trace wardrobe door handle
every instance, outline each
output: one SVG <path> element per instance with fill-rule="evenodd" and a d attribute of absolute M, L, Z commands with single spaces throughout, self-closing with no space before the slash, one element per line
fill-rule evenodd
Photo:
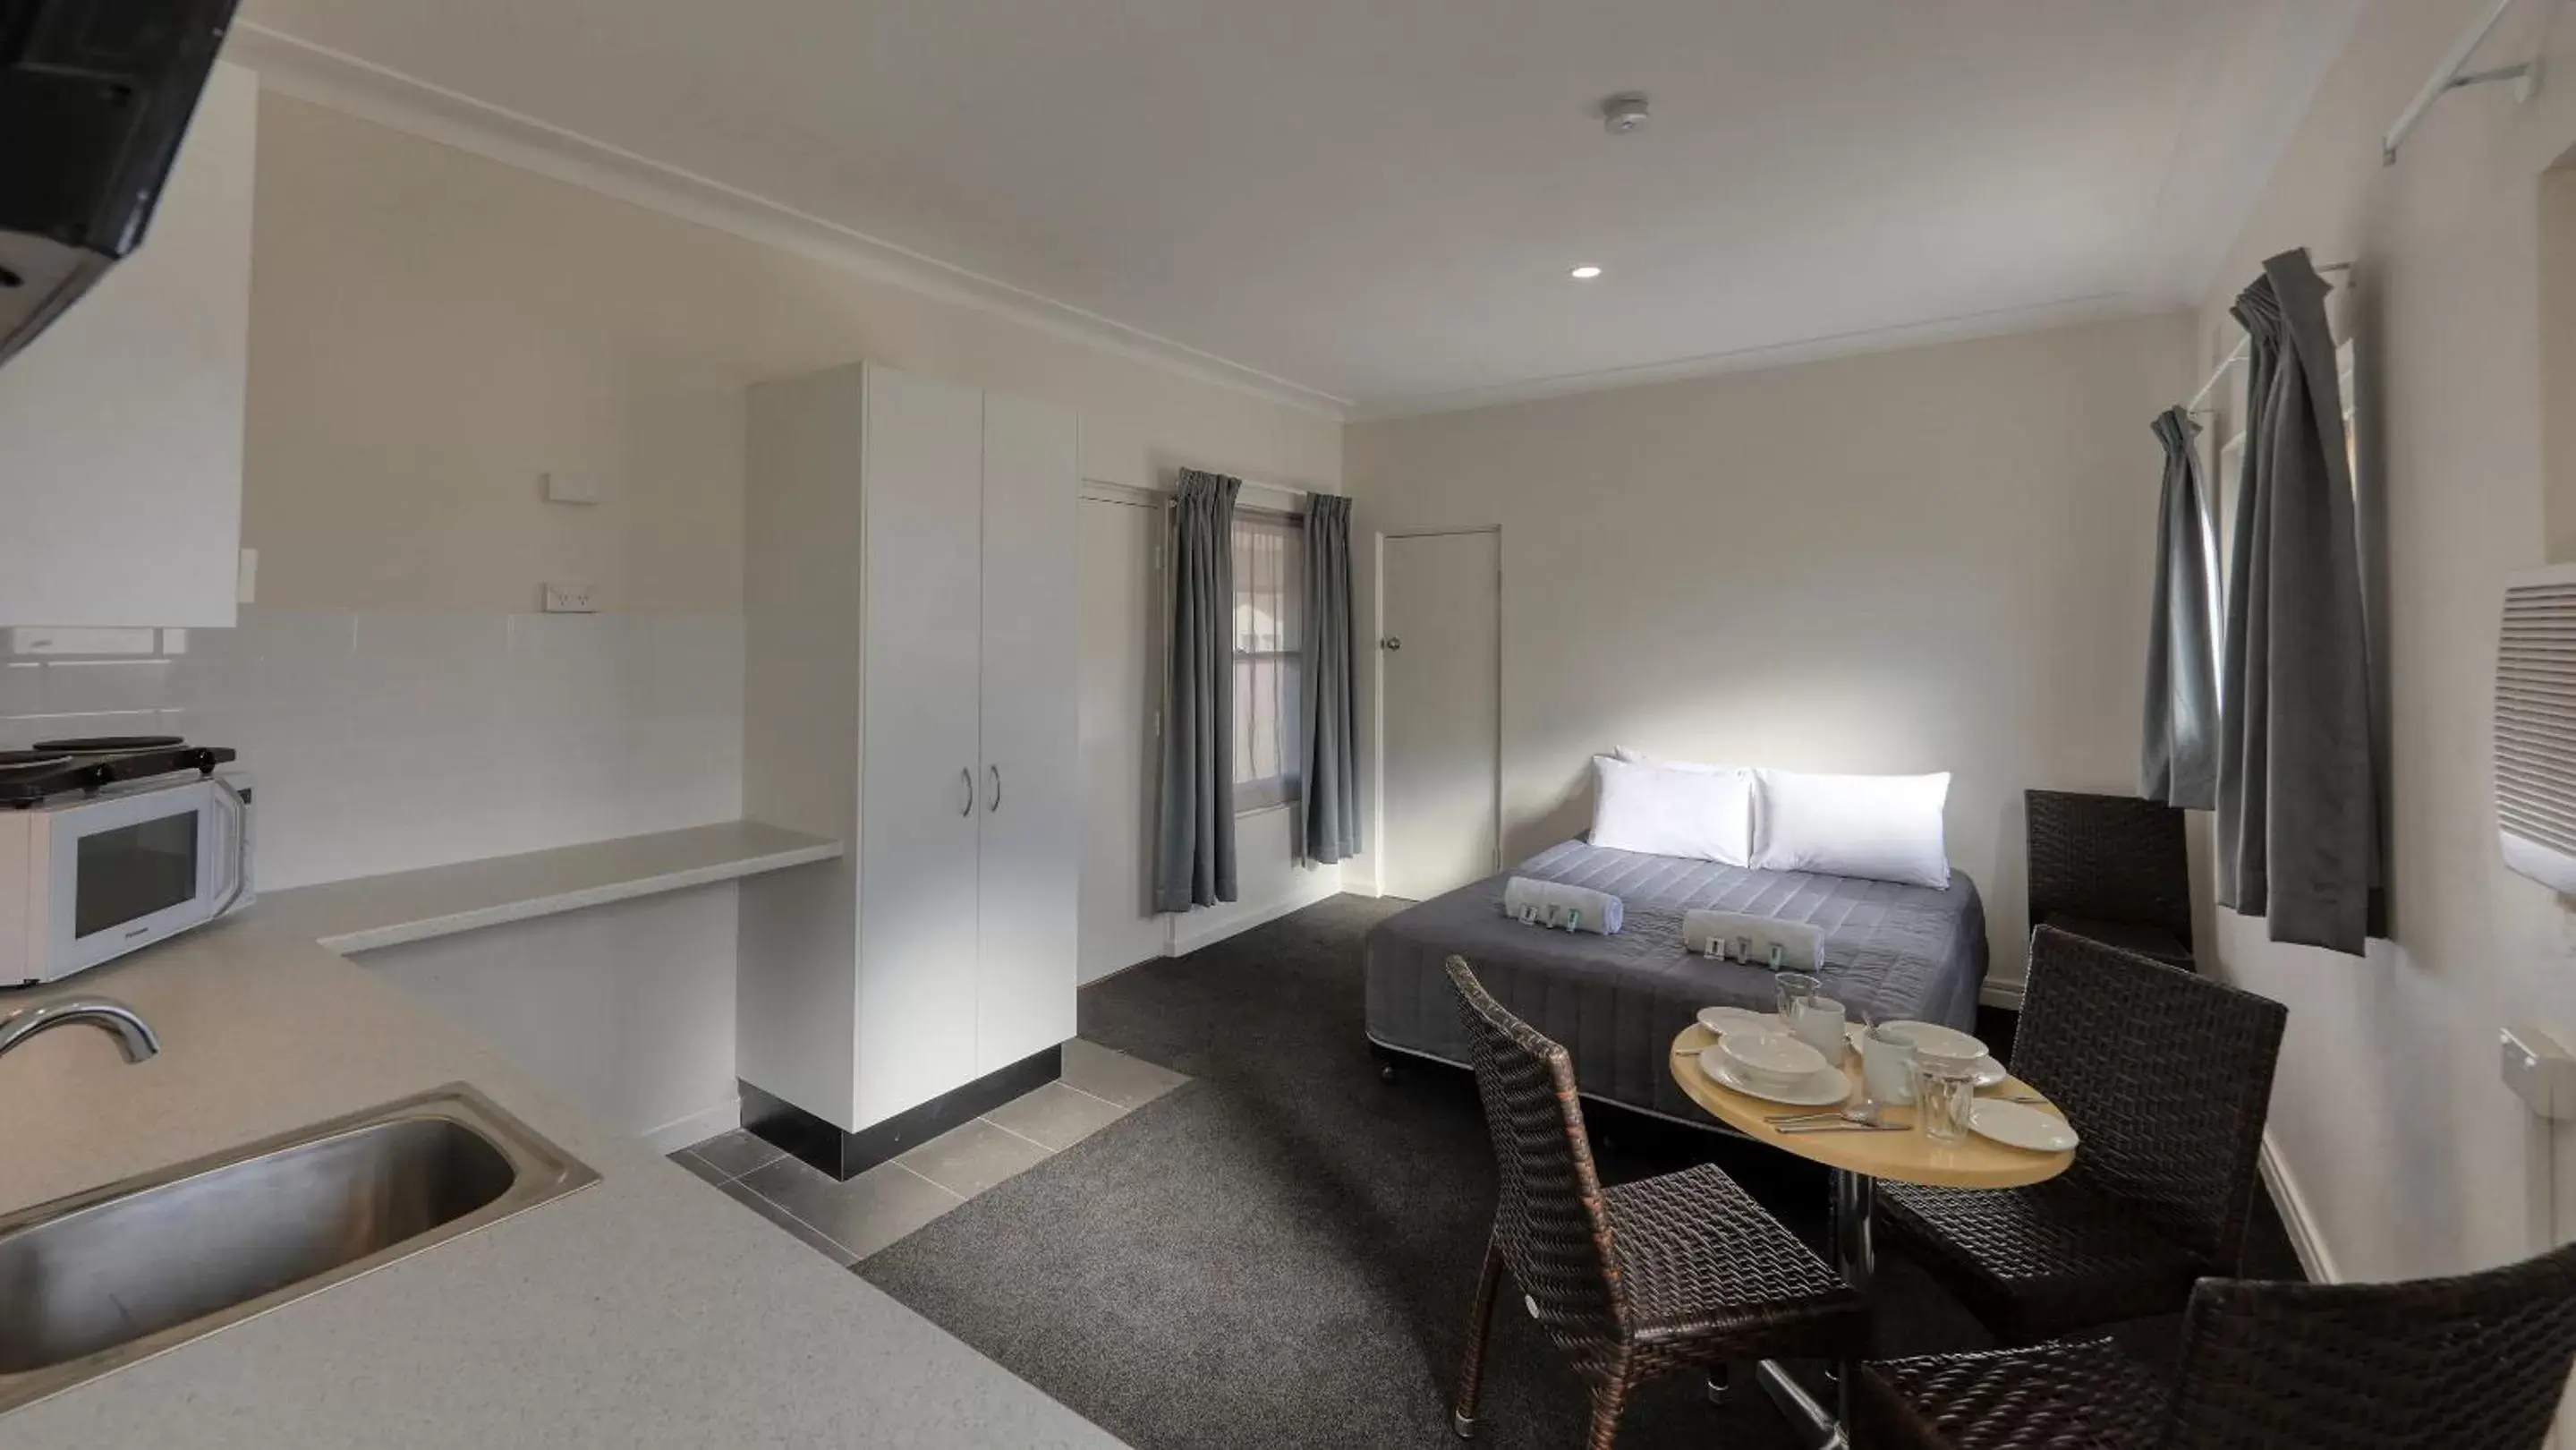
<path fill-rule="evenodd" d="M 1002 802 L 1002 790 L 1001 773 L 997 765 L 989 765 L 992 791 L 990 804 L 987 810 L 998 813 Z"/>
<path fill-rule="evenodd" d="M 971 768 L 961 768 L 961 784 L 964 789 L 964 804 L 961 810 L 961 817 L 971 816 L 974 808 L 976 794 L 972 783 Z"/>

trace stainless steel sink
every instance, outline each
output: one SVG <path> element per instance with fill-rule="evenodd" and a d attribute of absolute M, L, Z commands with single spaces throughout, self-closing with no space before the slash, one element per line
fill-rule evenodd
<path fill-rule="evenodd" d="M 595 1182 L 597 1176 L 466 1084 L 457 1083 L 354 1115 L 0 1217 L 0 1412 L 444 1242 Z"/>

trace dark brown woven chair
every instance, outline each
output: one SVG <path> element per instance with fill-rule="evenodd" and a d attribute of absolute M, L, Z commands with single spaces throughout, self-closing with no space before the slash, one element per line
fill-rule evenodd
<path fill-rule="evenodd" d="M 2183 811 L 2156 802 L 2129 797 L 2032 790 L 2026 792 L 2029 920 L 2189 970 L 2193 968 L 2193 925 Z"/>
<path fill-rule="evenodd" d="M 1452 1422 L 1460 1437 L 1473 1436 L 1490 1315 L 1506 1271 L 1545 1335 L 1567 1355 L 1592 1392 L 1590 1450 L 1610 1448 L 1627 1398 L 1637 1385 L 1672 1370 L 1778 1357 L 1852 1358 L 1866 1352 L 1868 1320 L 1861 1298 L 1719 1169 L 1705 1166 L 1605 1189 L 1599 1183 L 1588 1146 L 1569 1055 L 1487 995 L 1464 960 L 1452 956 L 1446 968 L 1461 997 L 1475 1076 L 1498 1159 L 1499 1203 L 1477 1290 Z"/>
<path fill-rule="evenodd" d="M 2536 1450 L 2547 1434 L 2576 1356 L 2576 1245 L 2519 1264 L 2463 1277 L 2391 1284 L 2331 1286 L 2207 1279 L 2190 1298 L 2178 1366 L 2170 1379 L 2129 1358 L 2109 1340 L 1870 1364 L 1857 1377 L 1853 1435 L 1859 1450 L 2127 1450 Z"/>
<path fill-rule="evenodd" d="M 2054 1180 L 2018 1190 L 1960 1190 L 1883 1182 L 1877 1223 L 1888 1239 L 1933 1272 L 2006 1344 L 2025 1344 L 2117 1321 L 2178 1312 L 2201 1276 L 2239 1274 L 2262 1134 L 2286 1012 L 2279 1004 L 2046 926 L 2034 932 L 2029 984 L 2013 1062 L 2014 1071 L 2061 1107 L 2083 1138 L 2070 1169 Z"/>

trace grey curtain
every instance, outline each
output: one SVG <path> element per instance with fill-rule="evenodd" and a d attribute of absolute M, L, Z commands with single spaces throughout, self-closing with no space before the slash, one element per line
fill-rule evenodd
<path fill-rule="evenodd" d="M 2270 938 L 2360 955 L 2372 927 L 2380 867 L 2368 651 L 2354 502 L 2333 344 L 2324 307 L 2327 289 L 2302 250 L 2270 258 L 2263 276 L 2241 294 L 2233 312 L 2249 333 L 2249 413 L 2233 530 L 2221 676 L 2224 714 L 2218 788 L 2218 900 L 2243 914 L 2267 917 Z"/>
<path fill-rule="evenodd" d="M 1233 617 L 1232 526 L 1241 480 L 1183 468 L 1170 528 L 1172 571 L 1169 672 L 1162 744 L 1154 903 L 1157 912 L 1177 912 L 1238 899 L 1233 806 Z"/>
<path fill-rule="evenodd" d="M 2211 562 L 2215 556 L 2212 522 L 2194 441 L 2199 428 L 2179 405 L 2158 416 L 2152 427 L 2165 452 L 2145 700 L 2141 795 L 2183 808 L 2209 810 L 2216 804 L 2219 730 L 2213 636 Z"/>
<path fill-rule="evenodd" d="M 1310 860 L 1330 864 L 1361 853 L 1362 839 L 1356 771 L 1356 722 L 1350 528 L 1351 501 L 1346 497 L 1317 494 L 1307 500 L 1303 538 L 1305 559 L 1303 697 L 1305 701 L 1303 851 Z"/>

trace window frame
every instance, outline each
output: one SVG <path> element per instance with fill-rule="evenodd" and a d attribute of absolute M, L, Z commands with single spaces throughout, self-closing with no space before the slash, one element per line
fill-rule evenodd
<path fill-rule="evenodd" d="M 1235 779 L 1231 806 L 1237 817 L 1302 805 L 1304 746 L 1302 731 L 1304 641 L 1303 514 L 1237 505 L 1228 543 L 1235 563 L 1241 563 L 1240 539 L 1246 523 L 1282 538 L 1280 577 L 1270 595 L 1277 601 L 1274 616 L 1280 623 L 1277 648 L 1246 649 L 1242 628 L 1232 629 L 1229 686 L 1236 733 L 1254 729 L 1253 695 L 1240 686 L 1249 664 L 1256 679 L 1265 668 L 1295 704 L 1281 704 L 1274 720 L 1279 769 L 1274 773 Z M 1238 567 L 1233 582 L 1233 611 L 1258 608 L 1257 585 L 1247 581 Z"/>

